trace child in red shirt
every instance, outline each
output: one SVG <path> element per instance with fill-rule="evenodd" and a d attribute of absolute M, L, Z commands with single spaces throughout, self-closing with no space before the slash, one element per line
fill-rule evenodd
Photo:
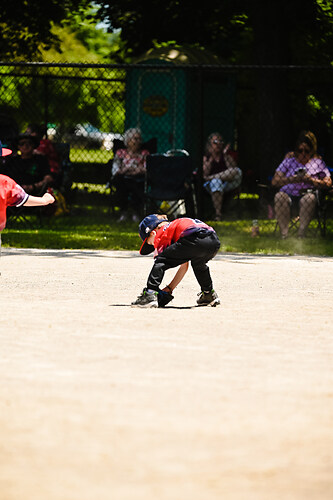
<path fill-rule="evenodd" d="M 32 196 L 27 194 L 21 186 L 17 184 L 14 180 L 7 176 L 0 174 L 0 232 L 6 227 L 6 211 L 8 206 L 14 206 L 19 207 L 23 205 L 28 206 L 42 206 L 50 204 L 55 201 L 54 197 L 50 194 L 46 193 L 41 197 Z"/>
<path fill-rule="evenodd" d="M 207 262 L 215 256 L 220 247 L 220 242 L 213 228 L 198 219 L 182 218 L 169 222 L 166 217 L 153 214 L 144 218 L 139 225 L 139 233 L 143 242 L 139 253 L 145 255 L 154 251 L 154 264 L 148 278 L 146 287 L 136 301 L 132 302 L 132 306 L 145 307 L 158 307 L 158 300 L 159 288 L 166 270 L 174 267 L 181 266 L 190 261 L 196 278 L 201 288 L 201 294 L 196 303 L 201 306 L 217 306 L 220 301 L 214 289 Z M 183 268 L 179 270 L 180 274 Z"/>

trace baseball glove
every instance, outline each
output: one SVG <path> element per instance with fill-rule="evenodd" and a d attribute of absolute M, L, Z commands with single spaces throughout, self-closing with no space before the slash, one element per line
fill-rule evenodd
<path fill-rule="evenodd" d="M 159 289 L 157 299 L 158 297 L 158 307 L 164 307 L 170 302 L 174 299 L 174 296 L 170 293 Z"/>

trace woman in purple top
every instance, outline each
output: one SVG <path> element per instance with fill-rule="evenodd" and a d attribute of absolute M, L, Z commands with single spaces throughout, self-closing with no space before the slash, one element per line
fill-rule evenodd
<path fill-rule="evenodd" d="M 272 182 L 272 186 L 280 189 L 274 199 L 274 206 L 277 219 L 283 240 L 288 236 L 288 231 L 290 218 L 291 206 L 294 201 L 299 202 L 299 224 L 298 237 L 304 237 L 307 228 L 314 214 L 316 205 L 316 197 L 315 190 L 320 189 L 329 188 L 332 184 L 330 173 L 323 160 L 317 153 L 317 141 L 315 135 L 309 131 L 304 131 L 300 135 L 297 141 L 295 151 L 287 154 L 283 161 L 276 170 Z"/>

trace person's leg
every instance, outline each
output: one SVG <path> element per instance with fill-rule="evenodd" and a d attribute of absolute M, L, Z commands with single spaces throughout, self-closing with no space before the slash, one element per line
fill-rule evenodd
<path fill-rule="evenodd" d="M 309 224 L 313 217 L 315 210 L 316 202 L 316 198 L 315 193 L 306 193 L 300 200 L 300 204 L 299 219 L 300 223 L 299 225 L 298 236 L 303 237 Z"/>
<path fill-rule="evenodd" d="M 196 249 L 195 254 L 191 260 L 191 265 L 196 278 L 200 287 L 202 292 L 208 292 L 213 289 L 213 285 L 210 273 L 210 270 L 207 264 L 208 261 L 212 260 L 217 253 L 220 247 L 220 242 L 215 232 L 210 232 L 204 236 L 199 234 L 194 241 Z"/>
<path fill-rule="evenodd" d="M 225 182 L 235 183 L 235 187 L 237 187 L 241 182 L 242 177 L 242 173 L 241 169 L 232 167 L 225 170 L 216 174 L 216 177 Z"/>
<path fill-rule="evenodd" d="M 211 197 L 212 199 L 213 205 L 215 212 L 215 220 L 221 220 L 222 212 L 223 192 L 221 191 L 215 191 L 211 193 Z"/>
<path fill-rule="evenodd" d="M 222 172 L 220 175 L 221 175 L 221 179 L 223 182 L 223 193 L 233 190 L 237 188 L 241 185 L 242 179 L 242 173 L 241 169 L 237 168 L 238 169 L 232 169 L 232 172 L 228 174 L 229 171 Z M 225 174 L 225 176 L 222 175 Z"/>
<path fill-rule="evenodd" d="M 177 242 L 171 245 L 167 248 L 159 255 L 155 259 L 154 264 L 151 270 L 147 280 L 147 289 L 158 291 L 163 279 L 166 270 L 176 267 L 189 261 L 192 254 L 192 249 L 187 247 L 184 243 L 185 238 L 182 238 Z"/>
<path fill-rule="evenodd" d="M 220 304 L 220 300 L 216 292 L 213 288 L 213 284 L 207 262 L 215 256 L 220 246 L 220 243 L 215 233 L 210 234 L 212 235 L 206 236 L 201 242 L 197 242 L 201 249 L 202 254 L 192 260 L 191 263 L 196 278 L 201 287 L 201 291 L 197 300 L 197 306 L 210 306 L 214 307 Z"/>
<path fill-rule="evenodd" d="M 288 233 L 290 217 L 291 199 L 286 193 L 279 191 L 275 196 L 274 201 L 274 205 L 276 216 L 281 233 L 282 238 L 287 237 Z"/>
<path fill-rule="evenodd" d="M 218 174 L 219 178 L 212 179 L 211 184 L 212 193 L 211 194 L 214 207 L 216 214 L 216 220 L 221 220 L 222 214 L 222 207 L 224 194 L 236 189 L 241 185 L 242 177 L 242 173 L 241 169 L 237 168 L 238 169 L 229 169 L 225 171 Z M 214 188 L 217 190 L 214 192 Z"/>
<path fill-rule="evenodd" d="M 221 214 L 223 198 L 223 188 L 222 186 L 223 184 L 221 180 L 217 178 L 213 178 L 204 185 L 205 187 L 211 195 L 213 205 L 215 212 L 215 220 L 221 220 Z"/>
<path fill-rule="evenodd" d="M 160 292 L 160 287 L 166 270 L 170 268 L 175 267 L 188 261 L 186 257 L 182 258 L 181 256 L 183 248 L 177 242 L 166 249 L 161 255 L 156 257 L 154 263 L 147 280 L 147 284 L 142 293 L 132 304 L 132 306 L 145 307 L 159 307 L 158 293 Z M 177 247 L 171 249 L 170 256 L 169 259 L 163 254 L 172 247 Z"/>

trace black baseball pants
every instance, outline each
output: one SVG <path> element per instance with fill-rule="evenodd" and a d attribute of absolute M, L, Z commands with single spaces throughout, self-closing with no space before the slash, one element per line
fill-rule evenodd
<path fill-rule="evenodd" d="M 168 247 L 160 254 L 155 259 L 154 264 L 147 281 L 147 288 L 158 291 L 164 276 L 165 270 L 176 267 L 186 262 L 190 261 L 192 267 L 196 278 L 200 286 L 202 291 L 208 291 L 212 290 L 213 286 L 209 268 L 207 262 L 213 258 L 217 253 L 220 247 L 220 242 L 215 232 L 204 229 L 202 229 L 190 235 L 183 237 Z"/>

